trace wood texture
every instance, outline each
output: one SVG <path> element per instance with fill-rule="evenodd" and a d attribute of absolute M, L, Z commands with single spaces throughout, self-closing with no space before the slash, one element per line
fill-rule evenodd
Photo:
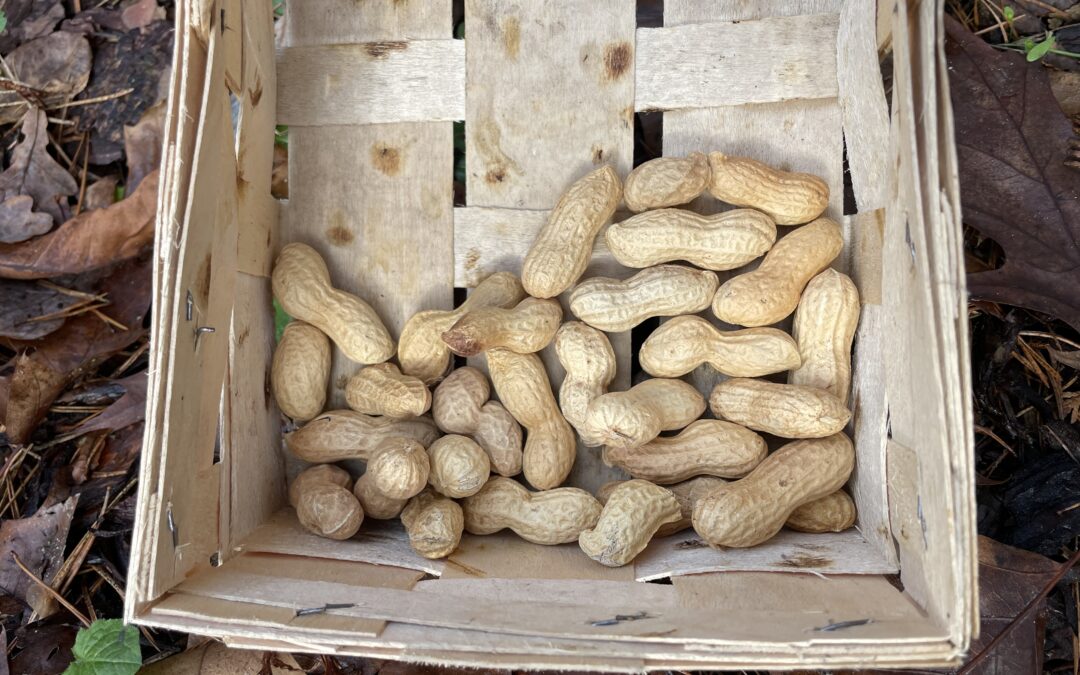
<path fill-rule="evenodd" d="M 835 14 L 788 17 L 769 17 L 758 20 L 675 25 L 669 24 L 662 28 L 646 28 L 637 30 L 637 55 L 635 110 L 668 110 L 837 97 L 836 44 L 839 17 Z M 754 47 L 771 43 L 784 46 L 778 50 L 758 49 Z"/>
<path fill-rule="evenodd" d="M 279 123 L 297 126 L 349 125 L 400 122 L 454 121 L 465 118 L 465 44 L 463 40 L 448 39 L 298 47 L 284 49 L 277 63 L 280 92 L 277 109 Z"/>

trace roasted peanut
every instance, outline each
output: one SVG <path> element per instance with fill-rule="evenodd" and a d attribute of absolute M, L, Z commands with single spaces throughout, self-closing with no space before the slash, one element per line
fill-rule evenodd
<path fill-rule="evenodd" d="M 348 539 L 357 532 L 364 518 L 364 513 L 356 497 L 350 492 L 351 478 L 345 470 L 328 464 L 310 467 L 295 477 L 289 491 L 290 502 L 296 510 L 298 520 L 304 528 L 320 536 L 338 540 Z"/>
<path fill-rule="evenodd" d="M 659 537 L 669 536 L 691 527 L 691 522 L 693 507 L 697 500 L 717 486 L 725 484 L 729 481 L 713 476 L 699 476 L 689 480 L 666 486 L 671 492 L 679 504 L 680 510 L 680 519 L 661 525 L 654 536 Z M 612 481 L 601 486 L 597 493 L 597 497 L 601 504 L 605 504 L 613 491 L 627 481 Z"/>
<path fill-rule="evenodd" d="M 475 494 L 485 484 L 490 474 L 490 462 L 488 456 L 476 442 L 465 436 L 451 434 L 437 439 L 428 450 L 431 468 L 429 479 L 431 486 L 439 493 L 452 498 L 460 498 Z"/>
<path fill-rule="evenodd" d="M 616 363 L 614 351 L 606 335 L 582 322 L 573 321 L 562 324 L 555 336 L 555 349 L 558 360 L 565 370 L 565 375 L 559 391 L 559 402 L 564 417 L 577 431 L 584 445 L 589 446 L 601 445 L 604 440 L 592 436 L 585 427 L 587 408 L 590 401 L 607 392 L 607 388 L 616 375 Z"/>
<path fill-rule="evenodd" d="M 704 319 L 696 316 L 679 316 L 663 323 L 643 343 L 639 352 L 639 361 L 644 370 L 655 377 L 678 377 L 690 372 L 703 364 L 707 364 L 720 373 L 735 377 L 754 377 L 789 370 L 800 365 L 800 356 L 796 342 L 785 332 L 772 328 L 754 328 L 732 331 L 721 331 Z"/>
<path fill-rule="evenodd" d="M 368 459 L 384 439 L 397 436 L 413 439 L 427 448 L 439 435 L 433 419 L 425 416 L 401 420 L 384 417 L 373 417 L 350 410 L 327 411 L 301 428 L 285 436 L 289 450 L 298 458 L 313 463 L 326 463 L 349 459 Z"/>
<path fill-rule="evenodd" d="M 692 423 L 675 437 L 659 437 L 636 448 L 605 447 L 603 455 L 604 462 L 610 466 L 617 466 L 627 471 L 631 476 L 662 485 L 676 483 L 697 475 L 709 475 L 733 478 L 744 476 L 760 463 L 767 453 L 767 443 L 758 435 L 742 426 L 719 420 L 699 420 Z"/>
<path fill-rule="evenodd" d="M 610 226 L 605 233 L 606 244 L 617 261 L 629 267 L 642 268 L 673 261 L 686 261 L 701 268 L 720 271 L 741 267 L 766 253 L 776 240 L 776 226 L 768 215 L 749 209 L 739 209 L 707 216 L 680 209 L 663 209 L 641 213 Z"/>
<path fill-rule="evenodd" d="M 355 411 L 371 415 L 383 415 L 390 418 L 401 419 L 420 416 L 428 410 L 431 404 L 431 393 L 426 385 L 418 378 L 402 374 L 396 365 L 389 363 L 370 365 L 362 369 L 348 381 L 345 392 L 347 405 Z"/>
<path fill-rule="evenodd" d="M 573 431 L 562 415 L 552 393 L 550 382 L 540 358 L 534 354 L 518 354 L 502 348 L 486 351 L 486 357 L 493 385 L 505 407 L 528 432 L 523 455 L 523 470 L 525 478 L 535 488 L 545 490 L 559 486 L 569 474 L 576 456 L 576 445 Z"/>
<path fill-rule="evenodd" d="M 552 298 L 569 289 L 585 271 L 592 253 L 596 237 L 602 226 L 611 219 L 622 193 L 619 177 L 611 166 L 606 165 L 593 171 L 574 183 L 562 196 L 534 241 L 523 262 L 522 282 L 529 295 L 539 298 Z"/>
<path fill-rule="evenodd" d="M 360 298 L 331 286 L 329 271 L 322 257 L 312 247 L 294 242 L 283 247 L 275 263 L 272 275 L 273 295 L 290 316 L 313 325 L 327 335 L 341 350 L 346 357 L 360 364 L 383 363 L 394 355 L 395 344 L 385 326 L 372 308 Z"/>
<path fill-rule="evenodd" d="M 835 222 L 826 218 L 819 218 L 813 222 L 797 229 L 779 240 L 766 255 L 757 269 L 731 278 L 720 287 L 712 304 L 715 316 L 728 323 L 746 326 L 763 326 L 775 323 L 790 315 L 798 304 L 801 293 L 809 280 L 827 267 L 841 251 L 843 244 L 840 228 Z"/>
<path fill-rule="evenodd" d="M 388 497 L 376 488 L 373 478 L 370 474 L 365 473 L 356 480 L 353 490 L 354 495 L 362 506 L 366 517 L 377 520 L 388 520 L 398 517 L 409 500 L 405 498 L 394 498 Z"/>
<path fill-rule="evenodd" d="M 398 357 L 403 373 L 419 378 L 427 385 L 434 384 L 446 374 L 451 365 L 451 353 L 449 348 L 442 340 L 441 335 L 467 313 L 481 307 L 512 307 L 526 296 L 518 278 L 507 272 L 499 272 L 491 275 L 478 284 L 463 304 L 454 310 L 427 310 L 419 312 L 410 318 L 402 330 L 398 348 Z"/>
<path fill-rule="evenodd" d="M 609 332 L 627 331 L 650 317 L 691 314 L 708 308 L 720 282 L 714 272 L 676 265 L 660 265 L 644 269 L 625 281 L 603 277 L 596 277 L 585 280 L 574 289 L 570 297 L 571 311 L 580 319 L 592 327 Z"/>
<path fill-rule="evenodd" d="M 409 500 L 408 504 L 401 513 L 401 520 L 409 537 L 410 544 L 415 551 L 424 557 L 432 559 L 446 557 L 456 549 L 461 539 L 464 521 L 461 507 L 450 499 L 437 495 L 428 489 Z"/>
<path fill-rule="evenodd" d="M 720 152 L 713 152 L 708 155 L 711 172 L 709 191 L 717 199 L 736 206 L 746 206 L 758 209 L 772 216 L 778 225 L 791 225 L 809 222 L 823 213 L 829 203 L 829 187 L 823 180 L 812 174 L 782 171 L 750 158 L 727 156 Z"/>
<path fill-rule="evenodd" d="M 775 535 L 797 507 L 835 492 L 847 481 L 854 466 L 855 454 L 851 441 L 842 433 L 824 438 L 795 441 L 784 446 L 770 455 L 747 476 L 738 481 L 716 487 L 695 503 L 692 520 L 695 531 L 710 545 L 741 548 L 760 544 Z"/>
<path fill-rule="evenodd" d="M 365 474 L 378 492 L 391 499 L 407 499 L 417 494 L 427 485 L 430 471 L 429 455 L 423 446 L 415 440 L 401 437 L 392 437 L 383 441 L 368 461 Z"/>
<path fill-rule="evenodd" d="M 590 558 L 608 566 L 621 566 L 630 562 L 644 549 L 660 527 L 665 524 L 677 522 L 681 517 L 680 504 L 669 490 L 643 480 L 634 480 L 623 482 L 610 493 L 594 528 L 580 533 L 579 546 Z"/>
<path fill-rule="evenodd" d="M 802 364 L 789 374 L 789 383 L 822 388 L 835 395 L 846 405 L 851 381 L 851 348 L 859 318 L 860 306 L 858 290 L 850 278 L 832 269 L 826 269 L 808 283 L 797 308 L 793 328 L 793 336 L 797 342 Z"/>
<path fill-rule="evenodd" d="M 511 310 L 495 307 L 483 307 L 468 312 L 447 331 L 442 334 L 442 339 L 456 355 L 473 356 L 494 347 L 506 348 L 518 353 L 533 353 L 539 351 L 551 343 L 562 318 L 562 308 L 557 300 L 527 297 Z"/>
<path fill-rule="evenodd" d="M 454 370 L 436 387 L 433 397 L 432 412 L 435 423 L 444 433 L 470 436 L 488 454 L 492 471 L 504 476 L 516 475 L 522 471 L 522 452 L 523 434 L 520 426 L 510 413 L 497 401 L 489 401 L 490 387 L 485 375 L 476 368 L 466 367 Z"/>
<path fill-rule="evenodd" d="M 812 533 L 839 532 L 848 529 L 854 525 L 856 518 L 856 507 L 851 497 L 841 489 L 826 496 L 799 506 L 793 511 L 785 522 L 785 526 L 793 530 Z"/>
<path fill-rule="evenodd" d="M 786 438 L 821 438 L 835 434 L 844 429 L 852 414 L 837 397 L 822 389 L 800 385 L 782 384 L 743 378 L 733 378 L 716 384 L 710 396 L 709 407 L 716 416 L 755 430 Z"/>
<path fill-rule="evenodd" d="M 325 405 L 331 359 L 330 342 L 326 335 L 313 326 L 300 321 L 292 321 L 286 326 L 273 355 L 271 369 L 271 387 L 279 407 L 284 414 L 297 421 L 306 421 L 318 415 Z"/>
<path fill-rule="evenodd" d="M 636 385 L 627 391 L 607 393 L 592 400 L 587 409 L 585 428 L 591 437 L 602 440 L 605 445 L 620 448 L 631 448 L 641 446 L 657 437 L 661 431 L 681 429 L 700 417 L 705 408 L 704 398 L 694 387 L 683 381 L 670 379 L 650 379 Z"/>
<path fill-rule="evenodd" d="M 708 186 L 711 173 L 707 156 L 700 152 L 695 152 L 685 157 L 661 157 L 642 163 L 627 176 L 624 187 L 624 201 L 631 211 L 637 212 L 688 203 L 702 194 Z"/>
<path fill-rule="evenodd" d="M 504 477 L 493 477 L 478 493 L 463 500 L 465 529 L 472 534 L 485 535 L 509 528 L 525 540 L 541 545 L 555 545 L 575 541 L 582 531 L 594 526 L 600 514 L 601 506 L 591 494 L 578 488 L 560 488 L 537 492 L 531 492 L 515 481 Z"/>

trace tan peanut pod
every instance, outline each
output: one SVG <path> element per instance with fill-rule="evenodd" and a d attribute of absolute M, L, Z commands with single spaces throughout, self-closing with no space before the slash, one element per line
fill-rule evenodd
<path fill-rule="evenodd" d="M 552 393 L 550 382 L 540 358 L 534 354 L 518 354 L 505 349 L 491 349 L 486 354 L 491 380 L 504 406 L 528 432 L 523 453 L 523 470 L 525 478 L 533 487 L 542 490 L 558 487 L 568 476 L 576 457 L 576 444 L 573 431 L 562 415 Z"/>
<path fill-rule="evenodd" d="M 271 388 L 279 407 L 284 414 L 296 421 L 304 422 L 318 415 L 325 405 L 331 360 L 330 341 L 324 333 L 315 327 L 300 321 L 292 321 L 286 326 L 273 355 L 271 369 Z"/>
<path fill-rule="evenodd" d="M 793 327 L 793 336 L 797 342 L 802 362 L 800 366 L 789 374 L 788 383 L 822 388 L 836 395 L 846 406 L 851 382 L 851 350 L 861 308 L 857 287 L 848 276 L 831 269 L 826 269 L 811 280 L 804 290 L 796 312 Z"/>
<path fill-rule="evenodd" d="M 428 489 L 411 498 L 401 514 L 401 521 L 405 528 L 412 548 L 425 558 L 433 559 L 447 557 L 458 547 L 463 531 L 464 520 L 461 507 L 450 499 L 437 495 Z"/>
<path fill-rule="evenodd" d="M 855 455 L 852 443 L 844 434 L 837 434 L 825 438 L 793 441 L 770 455 L 747 476 L 737 481 L 717 487 L 695 503 L 692 520 L 695 531 L 710 545 L 741 548 L 754 546 L 768 540 L 781 529 L 793 511 L 800 506 L 835 492 L 848 480 L 854 465 Z"/>
<path fill-rule="evenodd" d="M 451 434 L 437 439 L 428 449 L 430 464 L 429 484 L 439 493 L 452 498 L 462 498 L 476 493 L 488 480 L 490 473 L 490 461 L 488 456 L 476 442 L 465 436 Z"/>
<path fill-rule="evenodd" d="M 418 312 L 408 320 L 402 330 L 398 348 L 398 359 L 404 373 L 418 378 L 426 384 L 431 385 L 443 378 L 451 366 L 451 353 L 449 348 L 442 340 L 442 335 L 467 313 L 481 307 L 513 307 L 526 296 L 518 277 L 506 272 L 496 272 L 479 283 L 463 304 L 453 310 L 427 310 Z"/>
<path fill-rule="evenodd" d="M 782 384 L 746 378 L 733 378 L 716 384 L 710 396 L 709 407 L 716 416 L 755 430 L 786 438 L 820 438 L 830 436 L 843 430 L 852 414 L 839 399 L 825 390 L 800 385 Z"/>
<path fill-rule="evenodd" d="M 393 499 L 407 499 L 419 493 L 428 483 L 430 468 L 428 451 L 417 441 L 401 437 L 392 437 L 383 441 L 368 461 L 365 473 L 375 489 L 387 497 Z"/>
<path fill-rule="evenodd" d="M 350 408 L 358 412 L 373 415 L 383 415 L 390 418 L 401 419 L 420 416 L 431 407 L 431 393 L 427 386 L 418 378 L 402 374 L 396 365 L 388 363 L 367 366 L 350 378 L 345 389 L 346 401 Z"/>
<path fill-rule="evenodd" d="M 766 441 L 755 433 L 737 424 L 720 420 L 699 420 L 692 423 L 674 437 L 658 437 L 636 448 L 604 447 L 603 458 L 606 464 L 624 469 L 632 476 L 662 485 L 677 483 L 698 475 L 710 475 L 728 478 L 736 478 L 746 475 L 764 459 L 768 451 Z"/>
<path fill-rule="evenodd" d="M 823 180 L 811 174 L 778 170 L 763 163 L 749 158 L 728 156 L 720 152 L 713 152 L 708 155 L 711 172 L 709 191 L 717 199 L 733 205 L 752 207 L 769 214 L 780 225 L 792 225 L 809 222 L 821 215 L 828 206 L 829 198 L 829 187 Z"/>
<path fill-rule="evenodd" d="M 712 476 L 698 476 L 689 480 L 666 486 L 671 492 L 679 504 L 680 510 L 680 519 L 661 525 L 654 536 L 663 537 L 672 535 L 691 527 L 693 506 L 696 501 L 717 486 L 728 483 L 724 479 Z M 597 493 L 597 497 L 601 504 L 606 504 L 607 500 L 615 489 L 627 481 L 611 481 L 601 486 Z"/>
<path fill-rule="evenodd" d="M 799 506 L 793 511 L 785 522 L 785 526 L 793 530 L 812 533 L 841 532 L 848 529 L 854 525 L 857 516 L 856 507 L 851 497 L 841 489 L 817 500 Z"/>
<path fill-rule="evenodd" d="M 631 211 L 638 212 L 685 204 L 700 196 L 708 188 L 711 173 L 707 156 L 700 152 L 694 152 L 686 157 L 659 157 L 641 164 L 628 175 L 624 185 L 624 201 Z"/>
<path fill-rule="evenodd" d="M 734 377 L 755 377 L 797 368 L 801 362 L 798 347 L 794 339 L 783 331 L 772 328 L 753 328 L 731 331 L 721 331 L 699 316 L 679 316 L 663 323 L 645 340 L 639 351 L 639 361 L 645 371 L 655 377 L 681 377 L 705 363 L 722 374 Z"/>
<path fill-rule="evenodd" d="M 298 519 L 303 527 L 317 535 L 337 540 L 349 539 L 357 532 L 364 518 L 364 513 L 359 502 L 350 490 L 351 478 L 345 470 L 329 464 L 312 466 L 297 475 L 289 489 L 290 502 L 296 511 Z"/>
<path fill-rule="evenodd" d="M 488 400 L 490 393 L 490 386 L 484 374 L 476 368 L 467 367 L 454 370 L 436 388 L 433 395 L 432 413 L 436 424 L 445 433 L 471 436 L 488 455 L 492 470 L 500 475 L 509 476 L 517 475 L 522 469 L 522 454 L 523 434 L 519 424 L 500 403 Z"/>
<path fill-rule="evenodd" d="M 828 266 L 841 251 L 843 244 L 840 226 L 828 218 L 819 218 L 813 222 L 797 229 L 779 240 L 766 255 L 757 269 L 731 278 L 720 287 L 712 304 L 713 313 L 724 322 L 750 327 L 770 325 L 782 320 L 792 313 L 798 305 L 801 294 L 808 281 Z"/>
<path fill-rule="evenodd" d="M 608 332 L 619 332 L 631 329 L 649 318 L 695 313 L 708 307 L 719 285 L 718 277 L 714 272 L 676 265 L 661 265 L 644 269 L 625 281 L 603 277 L 596 277 L 585 280 L 574 289 L 570 297 L 570 307 L 575 316 L 594 328 Z"/>
<path fill-rule="evenodd" d="M 617 261 L 629 267 L 644 268 L 671 261 L 686 261 L 698 267 L 719 271 L 738 268 L 765 254 L 776 240 L 776 226 L 768 215 L 749 209 L 738 209 L 706 216 L 679 209 L 660 209 L 639 214 L 610 226 L 605 233 L 606 244 Z"/>
<path fill-rule="evenodd" d="M 462 500 L 466 531 L 478 535 L 492 534 L 503 529 L 510 529 L 524 539 L 535 544 L 552 545 L 567 543 L 577 540 L 581 532 L 594 526 L 600 514 L 601 506 L 593 496 L 584 490 L 568 487 L 532 492 L 514 480 L 502 477 L 493 477 L 478 493 Z"/>
<path fill-rule="evenodd" d="M 398 517 L 408 502 L 408 498 L 390 498 L 377 489 L 371 475 L 366 473 L 357 479 L 353 489 L 354 496 L 358 499 L 367 517 L 377 520 L 389 520 Z"/>
<path fill-rule="evenodd" d="M 573 321 L 562 324 L 555 336 L 555 349 L 558 360 L 565 370 L 565 376 L 559 390 L 560 408 L 565 418 L 576 430 L 585 446 L 597 446 L 603 444 L 603 439 L 593 437 L 585 427 L 585 423 L 588 404 L 595 398 L 605 393 L 616 374 L 616 361 L 614 352 L 609 340 L 604 333 L 578 321 Z"/>
<path fill-rule="evenodd" d="M 362 364 L 383 363 L 394 355 L 396 346 L 384 324 L 368 303 L 353 295 L 332 287 L 329 271 L 322 257 L 312 247 L 299 243 L 292 243 L 283 247 L 275 263 L 272 275 L 273 295 L 290 316 L 315 326 L 332 340 L 347 358 Z"/>
<path fill-rule="evenodd" d="M 581 277 L 591 257 L 596 237 L 603 225 L 610 220 L 622 195 L 621 182 L 615 170 L 608 164 L 593 171 L 572 184 L 561 197 L 524 258 L 521 278 L 528 295 L 538 298 L 552 298 L 567 290 Z"/>
<path fill-rule="evenodd" d="M 327 411 L 285 437 L 288 448 L 297 458 L 314 463 L 327 463 L 350 459 L 368 460 L 371 455 L 386 438 L 398 436 L 412 439 L 427 447 L 440 435 L 431 417 L 425 416 L 401 420 L 384 417 L 374 417 L 350 410 Z"/>
<path fill-rule="evenodd" d="M 610 493 L 594 528 L 580 533 L 579 546 L 589 557 L 606 566 L 622 566 L 632 561 L 648 544 L 661 526 L 679 521 L 681 514 L 679 503 L 669 490 L 643 480 L 636 479 L 623 482 Z"/>
<path fill-rule="evenodd" d="M 591 437 L 601 439 L 605 445 L 617 448 L 632 448 L 641 446 L 657 437 L 661 431 L 681 429 L 700 417 L 706 408 L 704 398 L 694 387 L 680 380 L 668 379 L 651 379 L 640 383 L 627 391 L 607 393 L 592 400 L 588 405 L 585 427 Z"/>
<path fill-rule="evenodd" d="M 557 300 L 527 297 L 510 310 L 497 307 L 482 307 L 467 313 L 442 335 L 443 340 L 456 355 L 473 356 L 494 347 L 506 348 L 518 353 L 532 353 L 540 351 L 552 341 L 562 319 L 562 308 Z"/>

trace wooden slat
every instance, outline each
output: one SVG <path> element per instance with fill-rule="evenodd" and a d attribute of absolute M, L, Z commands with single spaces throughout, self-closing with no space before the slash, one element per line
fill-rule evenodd
<path fill-rule="evenodd" d="M 452 30 L 451 22 L 452 14 L 450 2 L 443 0 L 433 0 L 412 3 L 400 0 L 309 0 L 308 2 L 286 3 L 285 34 L 284 43 L 289 46 L 304 45 L 353 44 L 361 40 L 384 41 L 434 39 L 449 37 Z"/>
<path fill-rule="evenodd" d="M 465 44 L 463 40 L 442 40 L 406 41 L 286 48 L 278 59 L 277 70 L 281 94 L 278 100 L 278 121 L 282 124 L 306 126 L 344 125 L 422 121 L 453 121 L 465 118 Z"/>
<path fill-rule="evenodd" d="M 786 0 L 782 2 L 774 2 L 770 0 L 716 0 L 712 2 L 699 2 L 695 0 L 666 0 L 664 10 L 664 21 L 666 26 L 700 22 L 723 21 L 748 21 L 759 20 L 770 17 L 785 17 L 831 13 L 839 13 L 843 0 Z"/>
<path fill-rule="evenodd" d="M 614 582 L 632 582 L 634 578 L 632 567 L 610 568 L 598 565 L 584 556 L 576 543 L 554 546 L 540 546 L 527 542 L 511 532 L 505 531 L 482 537 L 466 535 L 457 550 L 448 558 L 441 579 L 523 579 L 578 580 L 600 580 Z"/>
<path fill-rule="evenodd" d="M 837 96 L 836 55 L 835 48 L 839 17 L 833 13 L 807 16 L 765 18 L 761 20 L 678 25 L 638 29 L 635 104 L 635 110 L 665 110 L 798 100 L 833 98 Z"/>
<path fill-rule="evenodd" d="M 511 579 L 478 579 L 474 578 L 422 580 L 414 588 L 415 592 L 460 597 L 482 597 L 497 601 L 515 602 L 542 599 L 546 602 L 575 605 L 580 604 L 592 598 L 602 601 L 606 598 L 619 598 L 623 602 L 639 604 L 644 607 L 662 608 L 673 608 L 679 605 L 673 586 L 662 584 L 649 584 L 632 581 L 615 581 L 591 579 L 535 579 L 531 578 Z"/>

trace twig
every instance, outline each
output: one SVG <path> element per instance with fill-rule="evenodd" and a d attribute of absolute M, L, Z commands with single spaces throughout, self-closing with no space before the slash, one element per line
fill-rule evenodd
<path fill-rule="evenodd" d="M 84 133 L 82 142 L 80 140 L 80 150 L 85 143 L 86 148 L 84 154 L 84 162 L 81 173 L 80 182 L 80 186 L 76 206 L 75 204 L 74 215 L 77 216 L 81 213 L 86 191 L 87 176 L 89 161 L 89 157 L 90 147 L 87 141 L 88 137 L 88 133 Z M 76 156 L 79 154 L 76 151 Z"/>
<path fill-rule="evenodd" d="M 1066 338 L 1061 337 L 1052 333 L 1039 331 L 1020 331 L 1019 335 L 1026 337 L 1040 337 L 1055 340 L 1055 341 L 1067 344 L 1075 348 L 1080 349 L 1080 343 L 1075 342 Z"/>
<path fill-rule="evenodd" d="M 16 553 L 12 551 L 11 556 L 16 565 L 38 585 L 74 615 L 84 626 L 89 627 L 91 622 L 88 618 L 23 564 Z"/>
<path fill-rule="evenodd" d="M 133 92 L 135 88 L 129 88 L 111 94 L 80 100 L 67 102 L 57 105 L 47 107 L 48 110 L 56 110 L 105 102 L 111 100 L 123 97 Z"/>
<path fill-rule="evenodd" d="M 1008 21 L 1002 21 L 974 32 L 974 35 L 978 36 L 1008 25 Z M 1027 18 L 1028 14 L 1022 14 L 1014 16 L 1013 21 L 1025 18 Z"/>
<path fill-rule="evenodd" d="M 982 0 L 982 2 L 988 9 L 1000 28 L 1001 35 L 1004 42 L 1008 42 L 1008 37 L 1003 24 L 1003 17 L 999 15 L 995 7 L 987 0 Z"/>
<path fill-rule="evenodd" d="M 95 308 L 91 308 L 90 312 L 94 314 L 103 321 L 117 328 L 122 331 L 126 331 L 130 329 L 118 321 L 109 317 L 102 312 Z"/>

